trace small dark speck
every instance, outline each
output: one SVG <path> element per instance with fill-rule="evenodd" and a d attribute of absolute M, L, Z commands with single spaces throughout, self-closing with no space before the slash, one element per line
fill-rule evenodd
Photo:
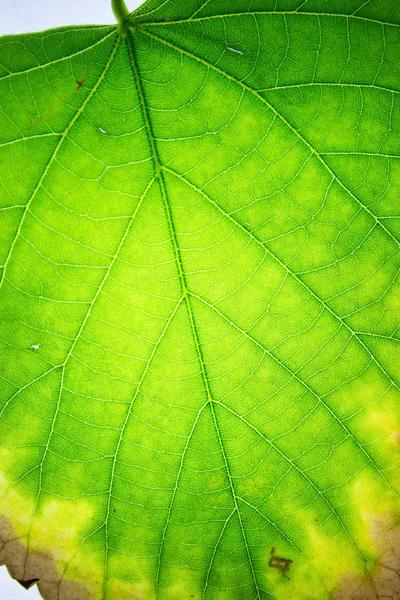
<path fill-rule="evenodd" d="M 82 80 L 76 80 L 77 88 L 76 86 L 76 91 L 77 91 L 83 87 L 87 80 L 87 78 L 83 78 Z"/>

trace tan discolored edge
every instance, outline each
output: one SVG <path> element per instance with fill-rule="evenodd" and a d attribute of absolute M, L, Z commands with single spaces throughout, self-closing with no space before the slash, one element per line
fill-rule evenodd
<path fill-rule="evenodd" d="M 332 595 L 332 600 L 400 600 L 400 519 L 395 519 L 388 514 L 375 519 L 371 523 L 371 537 L 376 547 L 378 556 L 375 568 L 363 578 L 348 574 L 343 576 Z"/>
<path fill-rule="evenodd" d="M 0 565 L 6 565 L 11 577 L 17 580 L 25 587 L 36 584 L 40 593 L 45 600 L 95 600 L 95 598 L 83 584 L 69 581 L 63 578 L 53 558 L 43 553 L 28 553 L 26 547 L 17 536 L 12 527 L 9 520 L 5 516 L 0 516 Z"/>

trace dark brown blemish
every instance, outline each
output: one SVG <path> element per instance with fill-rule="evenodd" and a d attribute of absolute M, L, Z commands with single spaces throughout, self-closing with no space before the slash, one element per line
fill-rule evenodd
<path fill-rule="evenodd" d="M 81 80 L 76 80 L 77 88 L 76 86 L 76 91 L 77 91 L 82 88 L 87 81 L 87 79 L 86 77 Z"/>
<path fill-rule="evenodd" d="M 285 558 L 275 555 L 275 548 L 271 549 L 270 557 L 268 563 L 270 567 L 278 569 L 284 577 L 286 574 L 289 570 L 293 560 Z"/>
<path fill-rule="evenodd" d="M 34 585 L 41 580 L 37 578 L 33 578 L 35 579 L 23 580 L 16 580 L 19 584 L 27 590 L 28 590 Z"/>

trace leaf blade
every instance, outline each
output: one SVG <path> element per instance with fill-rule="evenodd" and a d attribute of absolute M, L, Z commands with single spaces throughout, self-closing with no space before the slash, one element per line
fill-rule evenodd
<path fill-rule="evenodd" d="M 52 83 L 56 109 L 49 110 L 33 140 L 49 143 L 42 157 L 46 169 L 28 174 L 35 185 L 25 204 L 17 197 L 17 227 L 11 228 L 3 283 L 4 401 L 2 406 L 3 514 L 29 548 L 29 560 L 19 558 L 27 549 L 18 545 L 15 576 L 24 581 L 39 578 L 46 597 L 131 598 L 267 599 L 330 598 L 349 577 L 367 595 L 372 589 L 363 577 L 366 564 L 373 582 L 383 575 L 374 566 L 380 553 L 390 550 L 389 530 L 399 507 L 397 322 L 396 290 L 399 261 L 393 198 L 397 179 L 398 125 L 395 68 L 396 12 L 357 2 L 328 7 L 321 2 L 283 2 L 269 11 L 255 2 L 243 14 L 224 15 L 214 2 L 192 2 L 178 7 L 169 2 L 148 2 L 132 15 L 133 31 L 125 38 L 99 28 L 92 50 L 76 49 L 75 31 L 54 32 L 71 43 L 66 58 L 55 56 L 52 43 L 39 35 L 25 40 L 53 48 L 50 62 L 32 66 L 25 54 L 17 70 L 39 93 L 24 96 L 24 110 L 34 110 L 46 70 L 65 65 L 74 91 L 60 111 L 58 86 Z M 28 131 L 26 112 L 14 111 L 1 153 L 20 146 L 11 129 L 22 119 Z M 87 79 L 81 60 L 104 77 Z M 46 553 L 56 569 L 42 566 L 37 553 Z M 386 188 L 376 201 L 372 188 L 384 181 Z M 31 162 L 36 148 L 29 139 L 24 143 Z M 0 86 L 10 82 L 7 66 Z M 99 53 L 105 40 L 111 54 Z"/>

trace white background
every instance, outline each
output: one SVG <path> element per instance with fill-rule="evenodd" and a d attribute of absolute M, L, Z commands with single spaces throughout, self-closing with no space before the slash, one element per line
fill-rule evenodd
<path fill-rule="evenodd" d="M 81 24 L 111 24 L 116 22 L 111 7 L 111 0 L 0 0 L 0 35 L 31 32 L 64 25 Z M 0 567 L 0 599 L 5 600 L 40 600 L 40 595 L 35 587 L 27 591 L 9 577 L 5 567 Z M 133 10 L 142 3 L 142 0 L 126 0 L 128 9 Z"/>
<path fill-rule="evenodd" d="M 0 35 L 31 32 L 65 25 L 80 24 L 111 24 L 116 21 L 111 8 L 111 0 L 0 0 Z M 144 0 L 126 0 L 127 7 L 131 11 L 142 4 Z"/>

